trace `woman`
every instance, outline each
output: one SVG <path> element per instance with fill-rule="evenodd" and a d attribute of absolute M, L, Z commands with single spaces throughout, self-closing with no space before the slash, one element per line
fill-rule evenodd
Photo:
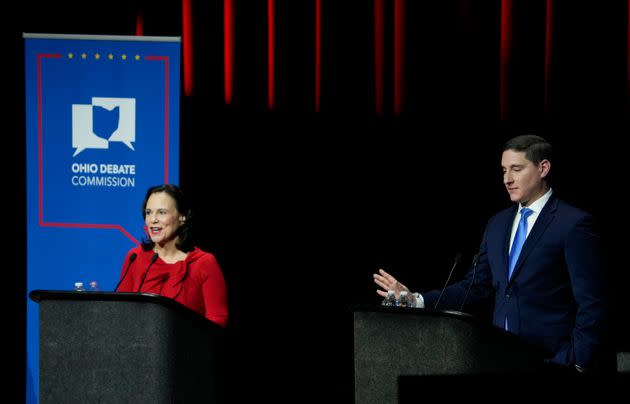
<path fill-rule="evenodd" d="M 142 210 L 149 239 L 143 241 L 142 245 L 134 248 L 129 251 L 124 262 L 120 282 L 115 290 L 123 292 L 141 292 L 154 293 L 173 299 L 206 317 L 210 320 L 224 327 L 227 323 L 228 313 L 225 281 L 220 268 L 214 256 L 194 246 L 191 233 L 192 221 L 192 213 L 181 190 L 176 185 L 166 184 L 149 188 L 144 199 Z"/>

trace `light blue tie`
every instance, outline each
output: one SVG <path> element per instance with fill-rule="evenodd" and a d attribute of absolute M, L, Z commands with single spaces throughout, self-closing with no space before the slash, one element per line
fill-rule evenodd
<path fill-rule="evenodd" d="M 520 212 L 521 216 L 513 242 L 509 257 L 509 265 L 508 280 L 511 278 L 513 271 L 522 249 L 524 243 L 527 236 L 527 218 L 533 211 L 528 208 L 523 208 Z"/>
<path fill-rule="evenodd" d="M 513 242 L 509 257 L 509 265 L 508 280 L 510 279 L 526 238 L 527 236 L 527 218 L 533 211 L 528 208 L 523 208 L 520 212 L 521 216 Z M 508 330 L 508 320 L 506 316 L 505 321 L 505 329 Z"/>

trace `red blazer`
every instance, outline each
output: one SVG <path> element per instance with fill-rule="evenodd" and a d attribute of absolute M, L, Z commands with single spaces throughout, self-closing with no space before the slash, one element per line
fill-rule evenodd
<path fill-rule="evenodd" d="M 117 290 L 121 292 L 145 292 L 158 294 L 175 300 L 193 310 L 203 315 L 210 320 L 222 326 L 226 326 L 228 317 L 227 298 L 225 281 L 220 268 L 214 256 L 197 248 L 189 252 L 185 260 L 171 264 L 165 262 L 159 258 L 149 267 L 153 255 L 153 251 L 145 251 L 140 247 L 136 247 L 128 252 L 124 262 L 121 277 L 122 281 Z M 137 254 L 136 258 L 125 273 L 129 263 L 130 257 L 133 253 Z M 148 268 L 149 268 L 144 282 L 140 286 L 141 280 Z"/>

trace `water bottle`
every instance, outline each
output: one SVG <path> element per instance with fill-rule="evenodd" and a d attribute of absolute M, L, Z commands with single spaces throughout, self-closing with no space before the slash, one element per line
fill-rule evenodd
<path fill-rule="evenodd" d="M 90 281 L 88 285 L 89 285 L 89 291 L 96 292 L 100 290 L 98 287 L 98 285 L 97 281 L 93 280 L 91 281 Z"/>
<path fill-rule="evenodd" d="M 409 299 L 407 291 L 402 291 L 400 292 L 399 307 L 411 307 L 410 299 Z"/>
<path fill-rule="evenodd" d="M 394 306 L 396 302 L 395 291 L 393 290 L 388 290 L 387 295 L 383 300 L 381 304 L 382 306 L 386 306 L 389 307 Z"/>
<path fill-rule="evenodd" d="M 85 291 L 84 285 L 83 282 L 82 282 L 79 281 L 74 283 L 74 291 Z"/>

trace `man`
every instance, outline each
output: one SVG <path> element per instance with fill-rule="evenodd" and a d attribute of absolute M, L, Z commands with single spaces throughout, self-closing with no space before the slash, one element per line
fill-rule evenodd
<path fill-rule="evenodd" d="M 549 353 L 548 361 L 583 371 L 598 368 L 605 334 L 605 290 L 599 255 L 599 237 L 593 233 L 591 215 L 556 198 L 548 182 L 551 166 L 551 144 L 541 137 L 533 135 L 522 135 L 509 140 L 503 147 L 502 161 L 503 181 L 512 201 L 518 204 L 496 214 L 488 221 L 477 258 L 473 282 L 473 265 L 464 280 L 446 287 L 441 298 L 438 290 L 415 295 L 415 306 L 433 308 L 439 299 L 440 309 L 458 309 L 464 300 L 472 303 L 494 295 L 493 324 L 517 335 L 546 349 Z M 385 297 L 388 290 L 402 291 L 410 289 L 381 269 L 374 277 L 374 282 L 382 289 L 376 292 Z"/>

